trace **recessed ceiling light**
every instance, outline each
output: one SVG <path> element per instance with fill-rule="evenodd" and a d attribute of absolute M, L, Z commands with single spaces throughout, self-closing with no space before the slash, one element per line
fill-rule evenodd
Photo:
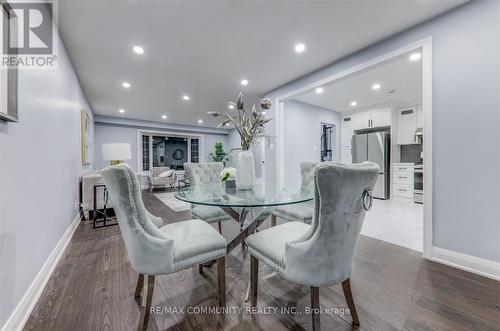
<path fill-rule="evenodd" d="M 118 113 L 125 113 L 125 111 L 126 110 L 122 109 L 117 110 L 120 112 Z"/>
<path fill-rule="evenodd" d="M 136 45 L 137 46 L 133 46 L 133 51 L 137 54 L 142 54 L 144 53 L 144 49 L 140 46 Z"/>
<path fill-rule="evenodd" d="M 186 101 L 190 100 L 190 97 L 187 95 L 183 95 L 183 100 L 187 100 Z"/>
<path fill-rule="evenodd" d="M 414 52 L 416 53 L 412 53 L 409 58 L 410 61 L 417 61 L 421 59 L 421 53 L 419 52 Z"/>
<path fill-rule="evenodd" d="M 200 125 L 201 123 L 202 125 L 203 121 L 202 119 L 198 119 L 198 121 L 197 121 Z"/>
<path fill-rule="evenodd" d="M 350 101 L 350 106 L 353 106 L 351 107 L 357 106 L 357 102 L 356 101 L 352 101 L 351 103 Z"/>
<path fill-rule="evenodd" d="M 305 44 L 301 43 L 297 43 L 295 46 L 295 51 L 298 53 L 302 53 L 306 48 Z"/>
<path fill-rule="evenodd" d="M 167 115 L 162 115 L 162 119 L 167 119 Z"/>
<path fill-rule="evenodd" d="M 245 86 L 249 84 L 247 83 L 249 83 L 247 79 L 242 79 L 240 83 L 241 83 L 241 85 Z"/>
<path fill-rule="evenodd" d="M 229 104 L 228 108 L 230 109 L 234 109 L 234 105 L 233 104 Z"/>
<path fill-rule="evenodd" d="M 319 94 L 323 93 L 324 89 L 321 87 L 317 87 L 315 90 L 316 93 Z"/>
<path fill-rule="evenodd" d="M 377 83 L 378 84 L 373 84 L 372 87 L 373 90 L 379 90 L 381 86 L 381 85 Z"/>
<path fill-rule="evenodd" d="M 127 82 L 123 82 L 122 85 L 124 88 L 130 88 L 131 86 L 131 84 Z"/>

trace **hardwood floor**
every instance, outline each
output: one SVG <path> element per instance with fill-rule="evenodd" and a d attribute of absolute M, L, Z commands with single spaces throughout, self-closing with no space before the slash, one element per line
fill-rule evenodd
<path fill-rule="evenodd" d="M 422 259 L 418 252 L 362 236 L 358 246 L 351 286 L 362 330 L 500 330 L 500 283 L 483 277 Z M 77 230 L 26 325 L 25 330 L 135 330 L 139 321 L 140 309 L 135 300 L 134 293 L 138 275 L 130 267 L 118 226 L 95 229 L 88 223 L 81 223 Z M 281 307 L 296 308 L 297 314 L 285 313 L 253 315 L 245 311 L 221 315 L 188 313 L 188 307 L 217 307 L 217 267 L 205 268 L 203 274 L 198 274 L 198 267 L 171 275 L 156 277 L 153 305 L 158 311 L 150 317 L 149 330 L 311 330 L 311 316 L 303 313 L 310 303 L 310 288 L 290 283 L 278 275 L 266 278 L 272 270 L 260 263 L 258 308 Z M 250 302 L 243 302 L 250 269 L 249 255 L 238 247 L 226 257 L 226 307 L 250 307 Z M 146 206 L 153 214 L 164 217 L 169 223 L 189 219 L 190 211 L 174 212 L 145 190 L 143 194 Z M 330 287 L 321 287 L 319 291 L 321 309 L 347 308 L 341 284 Z M 321 315 L 321 330 L 351 330 L 351 316 L 325 313 Z M 223 223 L 223 233 L 226 238 L 234 238 L 240 227 L 232 221 Z M 262 226 L 269 227 L 269 220 Z M 165 312 L 170 308 L 178 311 Z"/>

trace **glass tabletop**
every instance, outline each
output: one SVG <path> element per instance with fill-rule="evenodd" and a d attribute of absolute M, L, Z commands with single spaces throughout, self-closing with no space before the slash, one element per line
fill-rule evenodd
<path fill-rule="evenodd" d="M 183 188 L 175 193 L 175 197 L 180 200 L 194 204 L 223 207 L 261 207 L 285 205 L 311 201 L 313 198 L 313 193 L 308 193 L 302 192 L 300 182 L 296 182 L 285 183 L 282 189 L 278 189 L 277 182 L 262 181 L 255 184 L 253 190 L 239 190 L 235 188 L 227 188 L 224 184 L 220 183 L 203 185 L 195 185 Z"/>

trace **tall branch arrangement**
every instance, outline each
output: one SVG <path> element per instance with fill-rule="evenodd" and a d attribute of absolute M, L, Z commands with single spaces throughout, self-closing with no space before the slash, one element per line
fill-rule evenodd
<path fill-rule="evenodd" d="M 208 112 L 209 115 L 216 117 L 222 117 L 226 119 L 217 126 L 222 127 L 232 124 L 235 127 L 239 134 L 241 139 L 241 147 L 243 150 L 247 150 L 261 139 L 266 138 L 264 125 L 273 119 L 266 119 L 264 116 L 263 111 L 269 110 L 272 105 L 270 99 L 265 98 L 260 101 L 260 106 L 261 110 L 258 112 L 255 105 L 253 105 L 252 110 L 248 111 L 244 109 L 243 94 L 240 92 L 236 103 L 230 102 L 233 107 L 232 114 L 227 111 L 224 113 L 213 111 Z"/>

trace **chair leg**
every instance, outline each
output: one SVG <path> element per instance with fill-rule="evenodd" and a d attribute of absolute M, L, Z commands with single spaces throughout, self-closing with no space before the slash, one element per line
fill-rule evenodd
<path fill-rule="evenodd" d="M 311 287 L 311 297 L 312 323 L 312 327 L 313 331 L 319 331 L 320 329 L 320 314 L 319 310 L 320 306 L 319 299 L 319 287 Z"/>
<path fill-rule="evenodd" d="M 257 306 L 257 302 L 258 280 L 258 276 L 259 262 L 257 258 L 251 255 L 250 260 L 250 282 L 251 290 L 250 288 L 251 302 L 251 307 L 255 307 Z"/>
<path fill-rule="evenodd" d="M 271 216 L 271 227 L 272 227 L 276 226 L 277 222 L 277 216 L 273 214 Z"/>
<path fill-rule="evenodd" d="M 246 246 L 245 240 L 242 240 L 241 243 L 241 248 L 243 253 L 244 253 Z M 240 227 L 240 232 L 244 231 L 243 230 L 243 228 L 241 225 Z"/>
<path fill-rule="evenodd" d="M 350 284 L 350 280 L 349 278 L 342 282 L 342 285 L 345 298 L 353 320 L 352 325 L 355 326 L 359 326 L 360 324 L 356 310 L 351 290 Z"/>
<path fill-rule="evenodd" d="M 219 220 L 218 225 L 219 232 L 222 236 L 222 224 Z"/>
<path fill-rule="evenodd" d="M 143 292 L 144 282 L 144 274 L 139 274 L 137 282 L 135 291 L 135 295 L 134 295 L 136 300 L 139 304 L 139 299 L 141 298 L 142 290 Z"/>
<path fill-rule="evenodd" d="M 222 257 L 217 260 L 218 285 L 218 298 L 219 306 L 221 307 L 225 307 L 225 257 Z"/>
<path fill-rule="evenodd" d="M 142 298 L 142 302 L 141 313 L 138 328 L 138 330 L 144 331 L 148 329 L 148 325 L 150 316 L 150 309 L 152 301 L 155 280 L 155 276 L 151 275 L 147 275 L 147 292 L 145 296 L 144 294 Z"/>
<path fill-rule="evenodd" d="M 199 264 L 198 267 L 199 274 L 203 274 L 203 264 Z"/>

